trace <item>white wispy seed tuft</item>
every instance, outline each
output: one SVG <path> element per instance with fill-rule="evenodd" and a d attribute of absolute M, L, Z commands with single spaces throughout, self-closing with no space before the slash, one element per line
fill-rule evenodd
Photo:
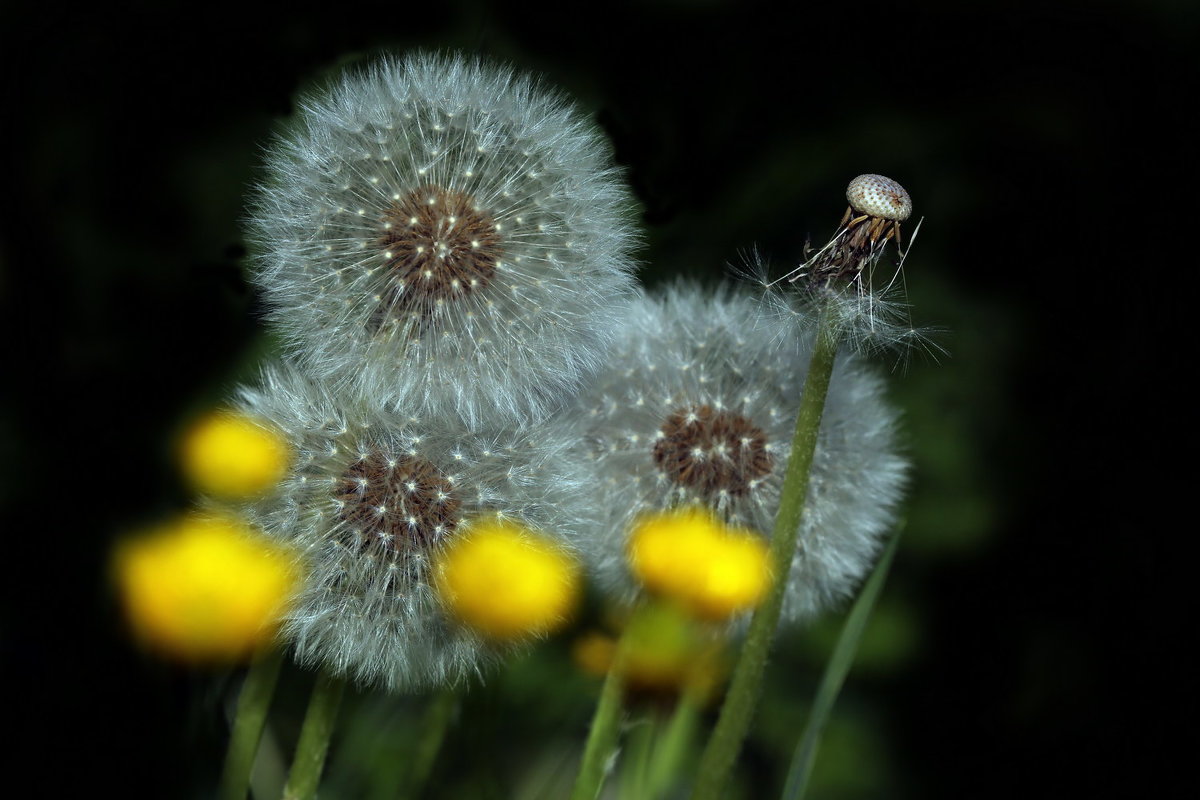
<path fill-rule="evenodd" d="M 631 252 L 637 239 L 630 217 L 633 202 L 601 133 L 560 95 L 505 68 L 455 55 L 419 54 L 377 62 L 304 101 L 293 126 L 271 147 L 251 211 L 250 232 L 256 252 L 252 274 L 270 303 L 270 318 L 303 368 L 338 389 L 416 413 L 457 413 L 468 425 L 530 421 L 561 407 L 598 365 L 615 329 L 610 304 L 633 291 Z"/>
<path fill-rule="evenodd" d="M 729 523 L 771 535 L 811 349 L 812 327 L 795 318 L 768 314 L 754 297 L 732 291 L 705 292 L 690 284 L 677 284 L 662 294 L 634 302 L 608 366 L 577 404 L 587 426 L 586 446 L 597 474 L 596 499 L 608 513 L 607 522 L 588 550 L 601 582 L 627 595 L 634 591 L 625 561 L 625 543 L 632 523 L 640 513 L 696 504 L 714 509 Z M 896 445 L 896 412 L 885 402 L 883 381 L 855 355 L 839 357 L 832 378 L 812 471 L 812 481 L 784 600 L 783 620 L 794 621 L 809 617 L 850 594 L 872 564 L 882 536 L 892 527 L 908 468 Z"/>
<path fill-rule="evenodd" d="M 307 576 L 281 632 L 301 663 L 316 665 L 397 692 L 461 681 L 502 652 L 446 617 L 435 592 L 432 571 L 440 550 L 479 521 L 505 518 L 532 529 L 574 551 L 580 538 L 598 525 L 596 506 L 585 490 L 591 481 L 568 451 L 579 436 L 575 425 L 552 423 L 488 434 L 470 433 L 441 420 L 400 417 L 363 404 L 350 404 L 288 364 L 268 365 L 258 386 L 243 388 L 238 395 L 239 409 L 269 422 L 287 438 L 295 459 L 275 492 L 244 505 L 243 512 L 270 536 L 288 542 L 302 553 Z"/>

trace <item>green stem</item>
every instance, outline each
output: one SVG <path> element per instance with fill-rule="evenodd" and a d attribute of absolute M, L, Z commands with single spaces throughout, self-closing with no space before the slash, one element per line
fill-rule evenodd
<path fill-rule="evenodd" d="M 652 711 L 646 718 L 630 726 L 627 745 L 622 748 L 622 769 L 620 773 L 620 784 L 617 796 L 618 800 L 652 800 L 653 796 L 649 793 L 648 786 L 651 759 L 658 733 L 659 724 L 657 712 Z"/>
<path fill-rule="evenodd" d="M 775 578 L 769 593 L 753 615 L 717 724 L 702 756 L 692 800 L 718 800 L 729 777 L 749 727 L 760 692 L 762 678 L 779 617 L 808 489 L 810 470 L 819 434 L 821 418 L 842 332 L 823 310 L 818 321 L 813 350 L 798 413 L 795 431 L 771 541 L 771 561 Z"/>
<path fill-rule="evenodd" d="M 402 800 L 419 797 L 427 781 L 458 707 L 458 695 L 450 687 L 442 687 L 431 698 L 420 723 L 418 742 L 407 770 L 400 791 L 385 791 L 386 787 L 377 787 L 376 797 L 380 800 L 387 798 Z"/>
<path fill-rule="evenodd" d="M 570 800 L 594 800 L 599 795 L 610 761 L 618 743 L 620 726 L 625 650 L 624 635 L 619 643 L 600 694 L 585 749 L 580 769 Z"/>
<path fill-rule="evenodd" d="M 302 727 L 291 770 L 283 794 L 284 800 L 313 800 L 316 796 L 329 744 L 345 685 L 344 681 L 322 671 L 317 678 Z"/>
<path fill-rule="evenodd" d="M 702 690 L 691 686 L 684 688 L 665 730 L 656 745 L 649 775 L 646 797 L 654 799 L 665 796 L 678 777 L 699 721 Z"/>
<path fill-rule="evenodd" d="M 799 800 L 804 796 L 821 736 L 844 681 L 852 665 L 859 641 L 885 580 L 896 551 L 900 536 L 899 530 L 893 536 L 847 617 L 834 650 L 826 666 L 804 731 L 795 751 L 783 794 L 784 800 Z"/>
<path fill-rule="evenodd" d="M 264 728 L 268 711 L 284 656 L 278 648 L 272 648 L 254 658 L 245 677 L 239 697 L 222 775 L 219 794 L 220 800 L 245 800 L 249 784 L 251 772 Z"/>

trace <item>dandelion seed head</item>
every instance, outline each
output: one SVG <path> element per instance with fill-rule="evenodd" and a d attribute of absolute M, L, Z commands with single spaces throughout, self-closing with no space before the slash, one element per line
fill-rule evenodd
<path fill-rule="evenodd" d="M 610 147 L 593 125 L 560 95 L 503 67 L 453 55 L 416 54 L 402 59 L 385 59 L 306 99 L 292 126 L 271 148 L 250 217 L 250 235 L 257 251 L 252 276 L 267 295 L 271 323 L 282 333 L 296 359 L 315 376 L 395 407 L 435 413 L 457 412 L 468 424 L 497 420 L 517 422 L 543 417 L 561 404 L 596 368 L 614 331 L 608 303 L 634 291 L 631 252 L 637 241 L 631 222 L 632 198 L 612 160 Z"/>
<path fill-rule="evenodd" d="M 583 446 L 597 476 L 595 494 L 607 520 L 585 549 L 602 585 L 631 600 L 637 590 L 625 558 L 628 537 L 640 515 L 687 507 L 707 508 L 724 524 L 766 537 L 773 528 L 812 345 L 813 325 L 798 313 L 780 314 L 756 297 L 726 288 L 712 293 L 684 282 L 630 304 L 621 336 L 610 354 L 610 365 L 580 397 L 576 407 L 586 426 Z M 865 364 L 849 352 L 837 359 L 812 469 L 812 481 L 784 603 L 783 619 L 793 621 L 809 617 L 849 595 L 872 563 L 881 537 L 893 523 L 908 467 L 896 444 L 896 414 L 884 398 L 882 380 Z"/>
<path fill-rule="evenodd" d="M 239 391 L 239 409 L 267 421 L 287 439 L 295 458 L 275 491 L 245 504 L 241 510 L 269 536 L 292 545 L 305 555 L 306 578 L 280 633 L 301 663 L 317 665 L 396 692 L 461 681 L 504 653 L 495 640 L 460 624 L 448 612 L 435 587 L 438 559 L 484 520 L 504 519 L 534 531 L 568 554 L 600 525 L 600 510 L 587 490 L 592 481 L 574 447 L 579 435 L 576 425 L 567 420 L 469 433 L 458 422 L 434 416 L 399 416 L 364 398 L 337 392 L 288 362 L 269 365 L 258 384 Z"/>

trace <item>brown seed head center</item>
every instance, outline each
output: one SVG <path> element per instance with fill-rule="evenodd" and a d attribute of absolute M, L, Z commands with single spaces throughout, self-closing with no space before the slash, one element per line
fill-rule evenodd
<path fill-rule="evenodd" d="M 385 213 L 379 246 L 384 254 L 389 286 L 382 297 L 379 316 L 401 316 L 407 314 L 430 317 L 440 302 L 457 300 L 485 288 L 492 280 L 502 253 L 502 240 L 495 219 L 469 194 L 432 185 L 424 185 L 397 200 Z"/>
<path fill-rule="evenodd" d="M 333 496 L 341 504 L 338 513 L 347 530 L 354 532 L 360 548 L 378 548 L 395 553 L 428 548 L 453 531 L 458 522 L 461 503 L 455 495 L 451 481 L 434 465 L 422 459 L 408 456 L 392 458 L 378 452 L 372 452 L 351 465 L 336 483 Z"/>
<path fill-rule="evenodd" d="M 708 405 L 677 410 L 667 418 L 653 452 L 654 462 L 667 476 L 680 485 L 708 495 L 723 491 L 735 497 L 749 493 L 752 482 L 770 473 L 774 460 L 767 448 L 767 435 L 744 416 L 716 410 Z"/>

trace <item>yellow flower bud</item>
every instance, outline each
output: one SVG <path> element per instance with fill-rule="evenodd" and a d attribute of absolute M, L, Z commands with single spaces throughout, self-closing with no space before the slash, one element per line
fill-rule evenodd
<path fill-rule="evenodd" d="M 628 544 L 629 561 L 634 574 L 653 592 L 675 599 L 700 618 L 719 621 L 751 609 L 764 597 L 770 581 L 769 551 L 765 540 L 752 532 L 729 528 L 705 510 L 692 508 L 645 515 L 634 525 Z"/>
<path fill-rule="evenodd" d="M 580 669 L 593 676 L 602 676 L 607 673 L 614 659 L 616 650 L 616 642 L 612 637 L 597 631 L 593 631 L 580 636 L 573 644 L 571 650 L 572 658 Z"/>
<path fill-rule="evenodd" d="M 114 572 L 128 620 L 135 636 L 154 651 L 183 660 L 203 662 L 235 661 L 249 657 L 257 646 L 269 640 L 298 579 L 288 554 L 234 518 L 188 514 L 157 529 L 118 544 L 114 558 Z"/>
<path fill-rule="evenodd" d="M 203 492 L 227 498 L 251 497 L 265 492 L 280 480 L 288 465 L 289 451 L 285 440 L 279 433 L 260 424 L 249 416 L 220 410 L 207 415 L 192 425 L 182 438 L 180 452 L 183 471 L 194 487 Z"/>
<path fill-rule="evenodd" d="M 701 627 L 691 616 L 670 603 L 652 602 L 639 607 L 625 623 L 620 645 L 611 637 L 597 631 L 584 634 L 572 646 L 572 655 L 577 665 L 587 673 L 602 676 L 610 669 L 617 656 L 617 647 L 623 648 L 623 681 L 632 691 L 649 693 L 676 692 L 690 689 L 705 697 L 711 696 L 723 681 L 726 673 L 723 637 L 715 635 L 712 629 Z"/>
<path fill-rule="evenodd" d="M 516 523 L 498 518 L 473 525 L 463 536 L 450 544 L 440 557 L 436 583 L 439 594 L 449 611 L 462 623 L 491 638 L 505 640 L 545 634 L 566 623 L 576 602 L 579 589 L 579 569 L 574 559 L 557 546 Z"/>

